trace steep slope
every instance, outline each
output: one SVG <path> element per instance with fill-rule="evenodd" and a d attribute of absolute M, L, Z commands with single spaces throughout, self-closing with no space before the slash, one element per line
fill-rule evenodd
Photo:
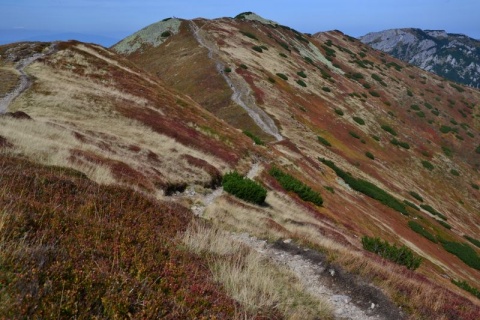
<path fill-rule="evenodd" d="M 464 84 L 476 88 L 480 88 L 480 41 L 468 37 L 460 34 L 451 34 L 441 30 L 429 30 L 411 29 L 394 29 L 377 32 L 373 32 L 361 37 L 360 40 L 378 50 L 382 51 L 425 70 L 433 72 L 452 81 Z"/>
<path fill-rule="evenodd" d="M 237 18 L 181 20 L 177 30 L 160 44 L 152 44 L 138 38 L 134 45 L 138 50 L 120 51 L 125 42 L 113 47 L 147 71 L 189 95 L 207 109 L 242 130 L 253 130 L 252 120 L 241 121 L 225 112 L 228 107 L 236 114 L 241 108 L 231 97 L 236 90 L 250 93 L 250 104 L 261 108 L 274 122 L 283 140 L 276 143 L 273 135 L 256 123 L 255 133 L 264 131 L 262 137 L 271 137 L 267 149 L 273 157 L 268 157 L 260 178 L 272 191 L 267 196 L 268 209 L 241 203 L 223 194 L 206 209 L 205 217 L 224 227 L 250 232 L 263 237 L 294 237 L 334 251 L 337 259 L 357 271 L 355 253 L 362 247 L 358 238 L 364 235 L 374 235 L 409 247 L 425 259 L 417 273 L 444 287 L 477 301 L 451 284 L 449 279 L 464 279 L 479 288 L 480 272 L 444 249 L 448 242 L 466 243 L 464 235 L 474 237 L 480 232 L 479 175 L 479 92 L 453 83 L 378 52 L 350 37 L 336 31 L 309 36 L 248 13 Z M 274 164 L 323 194 L 323 207 L 314 206 L 285 191 L 267 171 Z M 435 318 L 453 306 L 444 300 L 436 306 L 429 305 L 427 290 L 415 293 L 399 283 L 391 286 L 398 303 L 415 313 L 424 307 Z M 352 189 L 342 171 L 373 184 L 398 200 L 386 199 L 366 190 L 367 195 Z M 436 238 L 433 243 L 412 230 L 415 221 Z M 326 244 L 328 238 L 349 249 L 337 251 Z M 374 277 L 391 279 L 393 275 L 387 267 Z M 422 279 L 417 285 L 430 288 Z M 472 248 L 474 253 L 478 258 L 479 249 Z M 322 192 L 326 186 L 332 192 Z M 339 169 L 333 172 L 328 166 Z M 322 163 L 319 158 L 330 160 Z"/>

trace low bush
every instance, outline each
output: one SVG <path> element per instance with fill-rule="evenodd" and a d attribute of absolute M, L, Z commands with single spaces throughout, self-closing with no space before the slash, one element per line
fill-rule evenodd
<path fill-rule="evenodd" d="M 323 88 L 322 86 L 322 90 L 326 92 L 331 92 L 331 89 L 328 87 L 324 86 Z"/>
<path fill-rule="evenodd" d="M 418 211 L 420 211 L 420 208 L 415 204 L 407 200 L 402 201 L 408 206 Z"/>
<path fill-rule="evenodd" d="M 417 193 L 413 191 L 410 191 L 409 194 L 414 198 L 421 202 L 425 201 L 424 200 L 423 197 L 422 197 Z"/>
<path fill-rule="evenodd" d="M 169 31 L 165 31 L 161 33 L 161 37 L 165 37 L 164 38 L 171 36 L 171 32 Z"/>
<path fill-rule="evenodd" d="M 451 253 L 455 255 L 466 264 L 471 267 L 475 269 L 480 270 L 480 258 L 474 249 L 467 244 L 463 243 L 452 242 L 441 240 L 443 246 L 446 251 Z"/>
<path fill-rule="evenodd" d="M 467 235 L 465 235 L 464 238 L 466 239 L 476 246 L 480 248 L 480 240 L 478 240 Z"/>
<path fill-rule="evenodd" d="M 357 123 L 361 125 L 365 125 L 365 122 L 362 118 L 354 116 L 354 117 L 351 118 Z"/>
<path fill-rule="evenodd" d="M 265 200 L 267 193 L 266 189 L 256 182 L 241 175 L 238 172 L 234 171 L 224 175 L 222 182 L 222 185 L 225 191 L 243 200 L 256 204 L 263 204 Z"/>
<path fill-rule="evenodd" d="M 285 58 L 289 57 L 287 55 L 283 53 L 279 53 L 280 56 L 284 58 Z"/>
<path fill-rule="evenodd" d="M 225 73 L 230 73 L 232 71 L 231 68 L 227 67 L 225 67 L 224 70 Z"/>
<path fill-rule="evenodd" d="M 394 136 L 397 136 L 397 133 L 393 128 L 388 125 L 382 125 L 381 128 L 385 131 L 389 133 Z"/>
<path fill-rule="evenodd" d="M 281 73 L 276 73 L 277 76 L 286 81 L 288 80 L 288 78 L 285 74 Z"/>
<path fill-rule="evenodd" d="M 255 35 L 250 32 L 246 31 L 240 31 L 241 35 L 242 33 L 243 35 L 255 40 L 259 40 L 258 39 Z"/>
<path fill-rule="evenodd" d="M 406 266 L 409 269 L 413 270 L 417 269 L 420 265 L 423 259 L 415 254 L 414 254 L 412 250 L 405 246 L 398 247 L 378 238 L 372 238 L 365 235 L 362 239 L 362 244 L 364 249 L 377 254 L 382 257 L 398 264 Z"/>
<path fill-rule="evenodd" d="M 254 141 L 255 144 L 260 145 L 264 145 L 265 143 L 258 137 L 249 131 L 248 130 L 244 130 L 243 133 Z"/>
<path fill-rule="evenodd" d="M 390 141 L 393 145 L 398 146 L 399 146 L 403 148 L 408 150 L 409 148 L 410 150 L 410 147 L 408 143 L 401 141 L 400 141 L 395 138 L 394 138 Z"/>
<path fill-rule="evenodd" d="M 410 228 L 411 229 L 415 232 L 421 235 L 431 241 L 435 243 L 438 243 L 438 241 L 434 235 L 433 235 L 429 232 L 421 225 L 418 223 L 414 221 L 409 221 L 408 224 Z"/>
<path fill-rule="evenodd" d="M 307 78 L 307 75 L 303 72 L 305 71 L 300 71 L 296 73 L 298 74 L 296 75 L 298 75 L 303 78 Z"/>
<path fill-rule="evenodd" d="M 327 140 L 324 138 L 320 136 L 317 136 L 318 141 L 324 145 L 328 147 L 331 147 L 331 143 Z"/>
<path fill-rule="evenodd" d="M 378 92 L 374 91 L 369 91 L 370 95 L 372 95 L 374 97 L 380 97 L 380 94 Z"/>
<path fill-rule="evenodd" d="M 344 112 L 340 109 L 336 108 L 338 109 L 335 109 L 335 113 L 338 115 L 343 116 L 344 114 Z"/>
<path fill-rule="evenodd" d="M 357 139 L 360 139 L 360 136 L 356 133 L 352 131 L 349 131 L 349 134 L 353 137 Z"/>
<path fill-rule="evenodd" d="M 245 70 L 249 68 L 244 64 L 240 64 L 240 68 L 245 69 Z"/>
<path fill-rule="evenodd" d="M 376 74 L 372 74 L 371 77 L 375 80 L 379 82 L 382 82 L 383 80 L 381 77 Z"/>
<path fill-rule="evenodd" d="M 471 184 L 472 188 L 473 188 L 477 190 L 480 190 L 480 186 L 474 183 Z"/>
<path fill-rule="evenodd" d="M 264 52 L 263 51 L 262 47 L 258 46 L 253 46 L 252 49 L 260 53 Z"/>
<path fill-rule="evenodd" d="M 317 192 L 313 190 L 302 182 L 290 175 L 275 167 L 273 167 L 269 170 L 269 174 L 275 178 L 285 190 L 295 192 L 302 200 L 310 202 L 318 206 L 322 206 L 323 202 L 321 195 Z"/>
<path fill-rule="evenodd" d="M 452 169 L 451 168 L 450 173 L 455 176 L 459 176 L 460 175 L 459 171 L 455 170 L 456 169 Z"/>
<path fill-rule="evenodd" d="M 480 144 L 475 150 L 476 153 L 480 154 Z"/>
<path fill-rule="evenodd" d="M 405 215 L 409 215 L 409 214 L 404 204 L 394 197 L 382 189 L 378 187 L 372 183 L 362 179 L 355 178 L 348 173 L 337 167 L 332 161 L 321 158 L 319 158 L 320 161 L 335 171 L 337 175 L 345 181 L 351 188 L 368 196 L 397 211 Z"/>
<path fill-rule="evenodd" d="M 421 110 L 419 106 L 415 104 L 413 106 L 412 104 L 410 108 L 413 110 L 418 111 L 420 111 Z"/>
<path fill-rule="evenodd" d="M 437 220 L 438 223 L 447 229 L 450 230 L 452 229 L 452 226 L 444 221 L 440 220 Z"/>
<path fill-rule="evenodd" d="M 445 125 L 442 125 L 440 128 L 440 132 L 446 134 L 454 130 L 450 127 Z"/>
<path fill-rule="evenodd" d="M 480 299 L 480 290 L 476 288 L 471 286 L 465 281 L 458 281 L 451 279 L 452 283 L 461 288 L 469 292 L 479 299 Z"/>
<path fill-rule="evenodd" d="M 420 204 L 420 207 L 425 210 L 432 214 L 433 215 L 437 216 L 444 220 L 447 220 L 447 217 L 442 214 L 435 209 L 429 205 L 425 204 Z"/>
<path fill-rule="evenodd" d="M 299 79 L 300 80 L 295 81 L 298 82 L 296 83 L 303 87 L 307 87 L 307 85 L 304 81 Z"/>
<path fill-rule="evenodd" d="M 367 151 L 365 154 L 367 157 L 373 160 L 375 159 L 375 158 L 373 154 L 371 152 Z"/>
<path fill-rule="evenodd" d="M 425 118 L 425 113 L 422 111 L 418 111 L 417 113 L 416 111 L 416 115 L 421 118 Z"/>
<path fill-rule="evenodd" d="M 432 171 L 434 169 L 434 165 L 427 160 L 422 160 L 421 162 L 423 167 L 430 171 Z"/>
<path fill-rule="evenodd" d="M 449 157 L 453 156 L 453 152 L 449 147 L 445 146 L 441 146 L 441 148 L 445 155 Z"/>

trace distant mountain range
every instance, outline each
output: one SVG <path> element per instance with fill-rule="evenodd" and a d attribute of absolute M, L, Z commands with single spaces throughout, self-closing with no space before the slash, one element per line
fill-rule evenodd
<path fill-rule="evenodd" d="M 392 29 L 379 32 L 373 32 L 359 38 L 362 42 L 402 60 L 417 66 L 425 70 L 433 72 L 450 80 L 476 88 L 480 88 L 480 41 L 461 34 L 452 34 L 442 30 L 425 30 L 410 28 L 405 29 Z"/>
<path fill-rule="evenodd" d="M 0 45 L 16 42 L 31 41 L 43 41 L 47 42 L 52 41 L 62 41 L 75 40 L 83 42 L 99 44 L 105 47 L 110 47 L 120 40 L 121 38 L 110 37 L 98 35 L 69 32 L 61 33 L 54 33 L 47 31 L 36 31 L 21 29 L 16 30 L 0 30 Z"/>

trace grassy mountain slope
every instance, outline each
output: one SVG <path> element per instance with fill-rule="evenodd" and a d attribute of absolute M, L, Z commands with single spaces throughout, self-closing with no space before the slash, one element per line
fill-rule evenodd
<path fill-rule="evenodd" d="M 146 44 L 141 49 L 126 57 L 200 102 L 204 92 L 191 91 L 192 78 L 201 86 L 208 82 L 213 95 L 217 92 L 215 85 L 222 76 L 215 64 L 232 70 L 225 75 L 238 87 L 248 84 L 250 96 L 274 121 L 285 140 L 269 144 L 268 149 L 274 156 L 276 164 L 322 193 L 325 201 L 322 208 L 312 207 L 297 200 L 292 208 L 279 214 L 275 209 L 288 205 L 268 196 L 267 201 L 275 210 L 251 208 L 232 213 L 239 204 L 223 198 L 206 212 L 207 217 L 238 230 L 255 231 L 262 236 L 277 235 L 304 237 L 311 231 L 309 241 L 316 242 L 321 234 L 328 234 L 336 240 L 358 248 L 361 244 L 354 238 L 365 234 L 378 236 L 410 247 L 426 260 L 418 272 L 452 290 L 458 291 L 447 278 L 466 278 L 478 287 L 479 271 L 468 266 L 442 248 L 440 243 L 433 243 L 412 230 L 407 222 L 419 220 L 424 227 L 442 241 L 466 242 L 462 235 L 478 235 L 479 218 L 479 158 L 476 150 L 479 144 L 479 92 L 450 82 L 374 50 L 354 39 L 336 31 L 309 36 L 280 25 L 239 18 L 227 19 L 182 21 L 179 32 L 157 47 Z M 385 190 L 397 199 L 430 206 L 446 218 L 451 230 L 439 223 L 442 219 L 423 209 L 418 211 L 404 204 L 406 216 L 373 199 L 353 190 L 329 168 L 318 161 L 318 157 L 330 159 L 340 168 Z M 282 190 L 264 170 L 261 178 L 268 186 L 283 194 Z M 218 116 L 227 119 L 221 108 L 210 105 L 206 107 Z M 208 70 L 217 77 L 214 81 L 200 70 Z M 250 128 L 250 123 L 232 123 L 243 129 Z M 411 192 L 421 195 L 423 203 L 412 197 Z M 307 216 L 313 217 L 315 223 L 306 225 Z M 329 147 L 319 142 L 319 136 L 329 142 Z M 259 224 L 258 213 L 263 211 L 263 224 Z M 324 186 L 333 188 L 334 193 L 322 191 Z M 182 72 L 172 71 L 181 66 Z M 225 88 L 225 81 L 217 88 Z M 249 214 L 250 209 L 258 214 Z"/>
<path fill-rule="evenodd" d="M 310 36 L 249 14 L 234 19 L 161 21 L 122 41 L 111 50 L 77 42 L 56 43 L 54 51 L 25 68 L 32 82 L 0 118 L 0 146 L 2 161 L 4 224 L 18 233 L 1 235 L 6 247 L 14 247 L 25 234 L 32 234 L 25 245 L 52 244 L 53 256 L 46 264 L 10 253 L 9 277 L 1 292 L 5 299 L 20 299 L 5 314 L 40 301 L 47 307 L 41 311 L 29 309 L 21 314 L 47 316 L 46 312 L 80 316 L 78 305 L 86 306 L 92 316 L 159 315 L 155 306 L 167 304 L 170 317 L 233 316 L 314 318 L 314 312 L 301 309 L 311 302 L 277 304 L 277 298 L 255 310 L 236 296 L 225 282 L 219 286 L 201 265 L 213 268 L 210 252 L 194 256 L 173 236 L 185 230 L 195 211 L 217 229 L 246 233 L 269 240 L 290 238 L 302 246 L 322 251 L 330 263 L 379 287 L 412 318 L 476 319 L 480 313 L 478 299 L 452 284 L 450 279 L 465 280 L 478 289 L 480 272 L 452 254 L 452 242 L 465 243 L 464 234 L 478 239 L 480 220 L 479 189 L 479 92 L 447 81 L 382 54 L 337 31 Z M 425 259 L 418 270 L 411 271 L 363 250 L 360 239 L 365 235 L 379 237 L 406 246 Z M 254 205 L 219 190 L 222 174 L 232 170 L 247 174 L 268 190 L 264 205 Z M 0 85 L 8 93 L 18 80 L 15 63 L 49 45 L 16 44 L 0 47 L 1 71 L 11 75 Z M 245 248 L 222 255 L 221 260 L 244 266 Z M 411 229 L 412 220 L 434 236 L 435 243 Z M 321 207 L 306 200 L 305 194 L 319 193 L 324 201 Z M 106 272 L 107 278 L 86 297 L 99 272 Z M 24 289 L 15 274 L 32 278 L 31 291 Z M 257 145 L 241 131 L 245 130 L 266 141 L 265 146 Z M 20 266 L 37 264 L 42 272 L 40 278 Z M 179 283 L 172 291 L 154 279 L 169 276 L 167 283 Z M 180 282 L 189 262 L 198 271 Z M 83 261 L 92 266 L 92 273 L 81 274 L 78 267 Z M 64 310 L 60 284 L 70 288 Z M 35 292 L 31 304 L 21 299 Z M 116 310 L 109 301 L 124 301 Z M 291 305 L 299 305 L 301 310 L 288 313 Z M 232 310 L 229 296 L 237 302 L 237 310 Z M 145 305 L 139 296 L 153 297 Z M 288 180 L 277 179 L 275 168 Z M 419 209 L 403 204 L 404 198 Z M 153 298 L 159 290 L 167 296 Z M 61 256 L 73 266 L 61 264 Z M 95 223 L 90 231 L 87 224 L 90 220 Z M 161 250 L 152 244 L 165 243 Z M 75 248 L 76 237 L 83 241 Z M 210 298 L 220 302 L 212 306 Z"/>

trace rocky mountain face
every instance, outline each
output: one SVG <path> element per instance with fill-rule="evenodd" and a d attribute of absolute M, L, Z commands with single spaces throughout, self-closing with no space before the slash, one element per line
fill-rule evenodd
<path fill-rule="evenodd" d="M 0 47 L 0 98 L 7 111 L 0 116 L 0 202 L 5 211 L 0 217 L 1 296 L 10 302 L 0 305 L 0 318 L 48 318 L 50 314 L 80 318 L 148 318 L 187 319 L 209 318 L 306 319 L 479 319 L 480 305 L 475 289 L 480 287 L 480 91 L 460 85 L 380 52 L 339 31 L 307 35 L 249 12 L 233 18 L 208 19 L 164 19 L 139 31 L 109 49 L 79 42 L 13 44 Z M 258 202 L 246 201 L 256 189 L 260 195 L 265 192 Z"/>
<path fill-rule="evenodd" d="M 448 33 L 442 30 L 425 30 L 408 28 L 406 29 L 394 29 L 370 33 L 359 38 L 362 42 L 402 60 L 426 70 L 437 74 L 450 80 L 476 88 L 480 88 L 480 41 L 461 34 L 454 34 Z"/>

